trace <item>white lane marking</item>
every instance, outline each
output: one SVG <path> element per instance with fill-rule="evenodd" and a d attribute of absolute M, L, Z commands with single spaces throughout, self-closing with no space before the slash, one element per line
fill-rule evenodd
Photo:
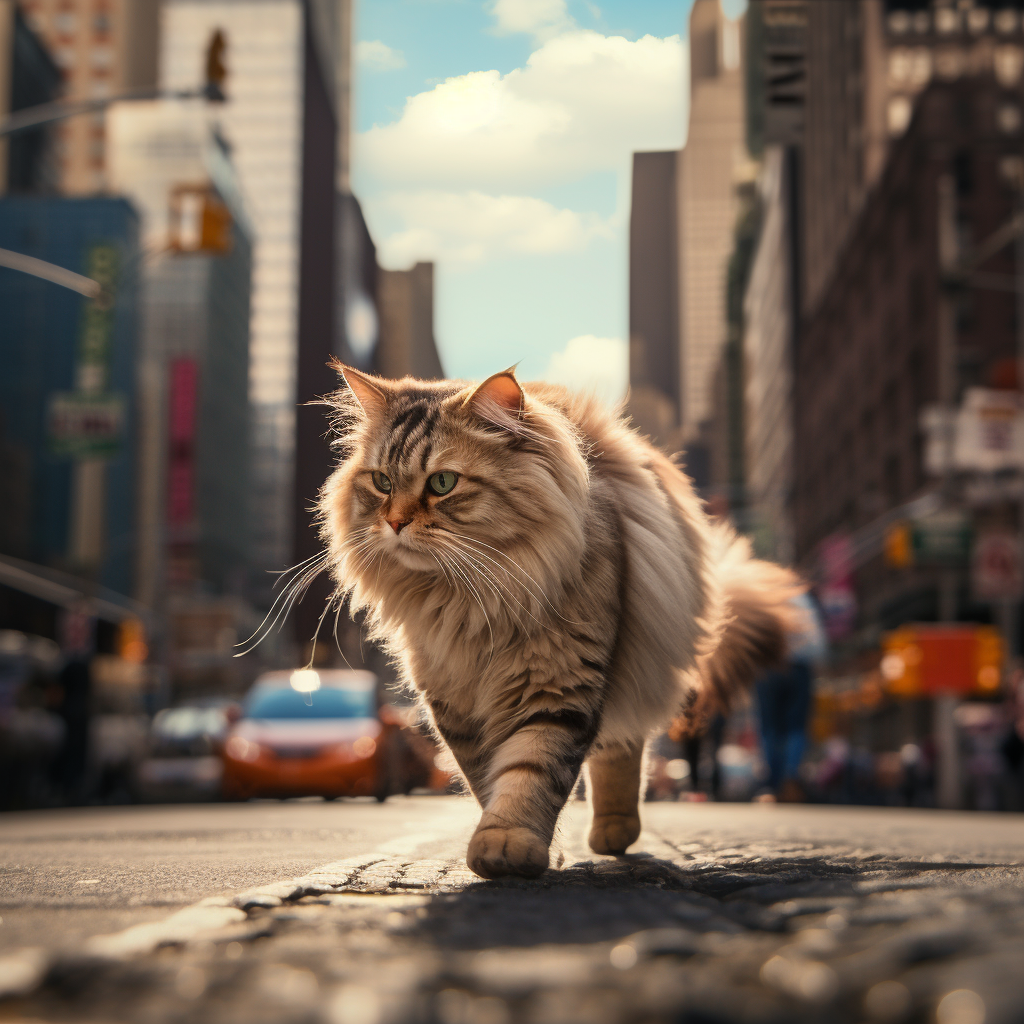
<path fill-rule="evenodd" d="M 224 897 L 215 897 L 178 911 L 162 921 L 136 925 L 117 933 L 93 937 L 85 943 L 87 953 L 114 958 L 120 958 L 149 952 L 161 945 L 191 941 L 205 932 L 212 932 L 246 920 L 247 916 L 243 910 L 228 904 Z"/>

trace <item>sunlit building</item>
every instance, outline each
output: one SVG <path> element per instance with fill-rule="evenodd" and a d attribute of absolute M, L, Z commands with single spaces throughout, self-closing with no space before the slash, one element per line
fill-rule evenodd
<path fill-rule="evenodd" d="M 726 18 L 718 0 L 696 0 L 690 15 L 690 113 L 686 145 L 680 154 L 678 172 L 680 347 L 680 419 L 684 443 L 693 450 L 703 423 L 710 415 L 712 381 L 721 348 L 726 338 L 726 294 L 728 266 L 738 205 L 735 190 L 737 172 L 746 161 L 741 35 L 741 23 Z"/>
<path fill-rule="evenodd" d="M 786 564 L 794 556 L 792 514 L 793 464 L 793 386 L 794 286 L 791 253 L 793 213 L 788 201 L 795 164 L 782 146 L 769 146 L 765 152 L 758 185 L 762 216 L 758 242 L 743 303 L 743 356 L 745 480 L 748 523 L 760 553 Z"/>
<path fill-rule="evenodd" d="M 249 351 L 251 232 L 228 149 L 205 102 L 152 101 L 118 104 L 109 112 L 108 169 L 113 186 L 132 201 L 142 218 L 142 236 L 146 255 L 140 268 L 141 318 L 139 357 L 140 414 L 139 439 L 144 451 L 140 463 L 137 597 L 152 607 L 170 590 L 245 593 L 251 562 Z"/>
<path fill-rule="evenodd" d="M 311 525 L 305 510 L 316 496 L 311 481 L 322 478 L 329 459 L 320 409 L 296 407 L 334 386 L 325 364 L 333 348 L 336 317 L 336 242 L 334 220 L 337 183 L 337 65 L 342 34 L 337 5 L 286 0 L 167 0 L 162 8 L 160 82 L 167 89 L 192 88 L 203 81 L 205 47 L 218 29 L 226 37 L 227 99 L 218 112 L 221 129 L 230 146 L 254 228 L 250 388 L 254 418 L 254 540 L 257 564 L 270 571 L 290 565 L 296 548 L 296 531 L 309 532 Z M 310 469 L 303 461 L 309 457 L 317 464 Z"/>
<path fill-rule="evenodd" d="M 741 32 L 743 23 L 726 18 L 718 0 L 696 0 L 690 14 L 690 111 L 686 146 L 680 152 L 634 153 L 630 242 L 630 412 L 638 426 L 669 451 L 685 448 L 688 470 L 702 487 L 709 481 L 709 455 L 706 432 L 712 408 L 715 371 L 727 336 L 726 300 L 728 267 L 738 206 L 735 190 L 736 177 L 746 163 Z"/>
<path fill-rule="evenodd" d="M 70 100 L 102 99 L 157 86 L 158 22 L 159 0 L 108 0 L 100 5 L 93 0 L 20 0 L 29 24 L 45 42 L 64 77 L 63 97 Z M 106 172 L 106 123 L 103 111 L 71 117 L 55 127 L 62 189 L 71 194 L 89 194 L 106 190 L 108 183 Z"/>

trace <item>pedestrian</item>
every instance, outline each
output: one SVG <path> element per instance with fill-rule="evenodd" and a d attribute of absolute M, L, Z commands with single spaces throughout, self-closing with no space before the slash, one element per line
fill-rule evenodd
<path fill-rule="evenodd" d="M 806 749 L 808 724 L 811 711 L 815 665 L 823 660 L 827 652 L 827 645 L 816 603 L 807 593 L 792 599 L 804 615 L 804 627 L 800 633 L 790 635 L 788 661 L 778 669 L 768 671 L 757 681 L 755 690 L 764 756 L 768 769 L 768 791 L 765 798 L 786 802 L 802 802 L 806 796 L 799 778 L 799 769 Z"/>

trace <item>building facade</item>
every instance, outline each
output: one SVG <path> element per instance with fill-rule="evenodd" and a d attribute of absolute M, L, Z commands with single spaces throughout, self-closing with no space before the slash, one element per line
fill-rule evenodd
<path fill-rule="evenodd" d="M 137 415 L 136 380 L 138 218 L 132 206 L 124 199 L 77 199 L 9 196 L 0 200 L 0 246 L 77 272 L 102 282 L 105 293 L 94 300 L 40 278 L 0 267 L 0 307 L 4 312 L 4 329 L 0 333 L 0 464 L 0 553 L 78 575 L 126 596 L 132 593 L 137 525 L 135 500 Z"/>
<path fill-rule="evenodd" d="M 811 570 L 823 542 L 838 535 L 854 538 L 864 619 L 883 622 L 935 616 L 935 579 L 884 568 L 881 558 L 881 532 L 871 529 L 886 515 L 935 485 L 925 474 L 920 413 L 939 398 L 939 314 L 942 283 L 939 259 L 939 182 L 945 176 L 955 184 L 956 230 L 963 253 L 1003 225 L 1016 210 L 1017 194 L 1005 174 L 1007 157 L 1019 157 L 1021 142 L 1021 86 L 1008 89 L 991 74 L 932 84 L 919 98 L 910 124 L 892 148 L 885 167 L 853 227 L 829 283 L 802 330 L 795 362 L 795 466 L 794 521 L 796 556 Z M 955 393 L 974 385 L 999 386 L 1017 358 L 1017 321 L 1013 291 L 988 286 L 964 288 L 955 298 Z M 1005 282 L 1019 272 L 1009 246 L 989 258 L 982 269 Z"/>
<path fill-rule="evenodd" d="M 142 216 L 142 239 L 148 255 L 140 272 L 141 326 L 139 353 L 140 426 L 139 537 L 136 595 L 141 602 L 152 607 L 170 591 L 244 594 L 252 563 L 250 514 L 251 415 L 249 397 L 249 331 L 252 258 L 251 232 L 229 151 L 206 104 L 200 101 L 152 101 L 117 104 L 109 113 L 108 170 L 113 187 L 131 200 Z"/>
<path fill-rule="evenodd" d="M 679 155 L 678 180 L 679 252 L 679 380 L 681 437 L 693 460 L 703 424 L 711 415 L 714 372 L 727 335 L 727 277 L 738 205 L 735 189 L 737 173 L 746 162 L 741 23 L 726 18 L 718 0 L 696 0 L 690 14 L 690 112 L 686 145 Z"/>
<path fill-rule="evenodd" d="M 0 120 L 20 110 L 47 103 L 57 98 L 61 85 L 61 72 L 40 39 L 31 30 L 18 4 L 13 0 L 0 0 Z M 42 126 L 0 139 L 0 193 L 52 193 L 57 190 L 59 178 L 51 127 Z"/>
<path fill-rule="evenodd" d="M 680 404 L 679 288 L 678 151 L 633 153 L 629 246 L 629 413 L 635 426 L 656 443 L 667 448 L 680 447 Z"/>
<path fill-rule="evenodd" d="M 950 3 L 943 0 L 848 0 L 820 3 L 807 2 L 807 84 L 803 149 L 803 233 L 802 306 L 805 314 L 813 312 L 836 269 L 836 263 L 864 203 L 884 167 L 889 146 L 907 130 L 916 98 L 931 82 L 951 82 L 964 75 L 992 74 L 1005 87 L 1012 87 L 1020 77 L 1024 56 L 1024 10 L 1021 4 L 994 0 L 972 0 L 968 3 Z"/>
<path fill-rule="evenodd" d="M 100 5 L 92 0 L 20 0 L 30 26 L 44 41 L 63 75 L 63 97 L 69 100 L 89 100 L 121 96 L 130 91 L 152 89 L 157 83 L 158 31 L 159 0 L 105 0 Z M 103 112 L 74 116 L 54 126 L 62 192 L 76 196 L 106 191 L 108 185 L 106 151 L 106 122 Z"/>
<path fill-rule="evenodd" d="M 761 214 L 760 234 L 743 302 L 744 432 L 746 500 L 749 508 L 748 524 L 759 553 L 782 563 L 792 562 L 794 555 L 792 512 L 794 424 L 793 419 L 793 365 L 795 320 L 792 245 L 792 208 L 789 200 L 794 164 L 792 151 L 776 144 L 765 148 L 758 185 Z"/>
<path fill-rule="evenodd" d="M 335 386 L 325 365 L 335 345 L 337 311 L 335 210 L 337 187 L 337 71 L 330 61 L 345 59 L 339 52 L 339 25 L 333 4 L 286 0 L 167 0 L 162 10 L 160 83 L 167 89 L 190 88 L 203 81 L 203 53 L 214 32 L 223 31 L 227 42 L 227 102 L 219 107 L 219 124 L 229 143 L 254 227 L 250 386 L 255 443 L 253 460 L 255 559 L 264 570 L 279 570 L 295 562 L 315 537 L 308 509 L 329 466 L 330 454 L 323 433 L 321 410 L 303 405 Z M 273 578 L 264 574 L 268 590 Z"/>

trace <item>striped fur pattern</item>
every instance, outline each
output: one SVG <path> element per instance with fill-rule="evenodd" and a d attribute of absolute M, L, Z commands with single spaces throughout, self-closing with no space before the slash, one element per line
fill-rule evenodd
<path fill-rule="evenodd" d="M 320 494 L 322 531 L 337 589 L 367 620 L 421 698 L 484 812 L 467 854 L 468 865 L 483 877 L 539 874 L 548 866 L 549 848 L 561 809 L 587 763 L 594 811 L 590 842 L 598 853 L 620 853 L 638 838 L 643 746 L 649 734 L 664 727 L 694 692 L 702 709 L 750 682 L 762 663 L 782 651 L 785 601 L 800 588 L 789 573 L 753 560 L 735 537 L 710 524 L 684 474 L 598 401 L 548 384 L 520 384 L 509 370 L 475 386 L 461 381 L 386 381 L 340 366 L 346 386 L 333 397 L 341 461 Z M 435 493 L 436 474 L 457 474 L 453 488 Z"/>

